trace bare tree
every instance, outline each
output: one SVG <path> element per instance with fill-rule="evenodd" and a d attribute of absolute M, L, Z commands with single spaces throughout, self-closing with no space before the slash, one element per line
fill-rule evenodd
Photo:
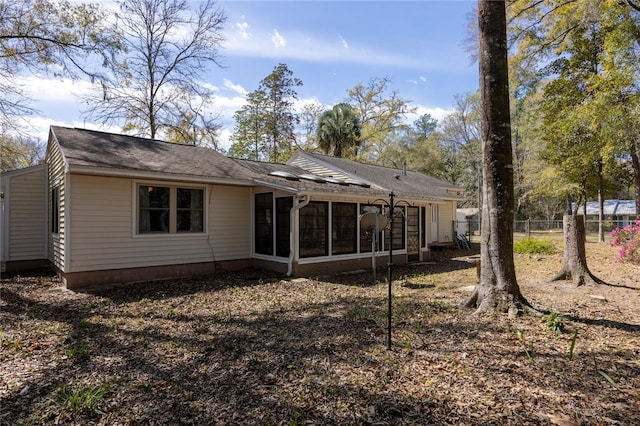
<path fill-rule="evenodd" d="M 478 6 L 481 108 L 482 112 L 483 174 L 483 201 L 480 280 L 473 294 L 466 303 L 467 307 L 477 308 L 476 313 L 483 313 L 495 310 L 512 314 L 522 309 L 532 310 L 531 306 L 521 293 L 516 278 L 513 251 L 514 191 L 509 98 L 505 1 L 479 0 Z"/>
<path fill-rule="evenodd" d="M 296 134 L 296 149 L 307 152 L 313 152 L 318 149 L 317 146 L 316 135 L 319 119 L 325 109 L 323 105 L 314 101 L 315 102 L 306 103 L 301 109 L 299 115 L 300 122 Z"/>
<path fill-rule="evenodd" d="M 221 33 L 226 16 L 211 0 L 201 2 L 198 10 L 191 11 L 187 0 L 124 0 L 119 3 L 120 11 L 117 15 L 117 26 L 123 36 L 123 43 L 127 53 L 114 69 L 113 79 L 102 83 L 100 95 L 86 99 L 91 106 L 85 114 L 106 124 L 120 124 L 125 131 L 154 138 L 162 131 L 176 135 L 185 134 L 184 125 L 204 127 L 205 131 L 198 129 L 185 132 L 189 134 L 209 134 L 205 129 L 215 129 L 216 125 L 208 116 L 205 108 L 190 108 L 194 105 L 206 105 L 212 96 L 212 92 L 201 82 L 201 76 L 211 64 L 219 65 L 219 49 L 223 40 Z M 185 121 L 185 109 L 189 117 Z"/>
<path fill-rule="evenodd" d="M 103 66 L 109 64 L 120 47 L 118 38 L 105 18 L 105 14 L 97 5 L 87 4 L 74 4 L 64 1 L 34 0 L 14 0 L 0 2 L 0 127 L 14 129 L 18 127 L 16 117 L 28 115 L 33 112 L 27 95 L 16 81 L 16 77 L 27 73 L 46 72 L 54 75 L 75 78 L 87 76 L 93 80 L 104 78 Z"/>

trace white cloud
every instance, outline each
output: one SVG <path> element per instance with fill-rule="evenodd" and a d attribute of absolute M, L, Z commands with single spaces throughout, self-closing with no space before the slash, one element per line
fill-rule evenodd
<path fill-rule="evenodd" d="M 236 32 L 241 38 L 246 40 L 250 38 L 249 28 L 249 24 L 245 21 L 241 22 L 239 22 L 233 25 L 233 27 Z M 244 19 L 244 16 L 241 18 Z"/>
<path fill-rule="evenodd" d="M 407 80 L 407 82 L 412 84 L 417 85 L 421 83 L 425 83 L 427 81 L 426 77 L 422 76 L 421 76 L 416 80 L 413 79 Z"/>
<path fill-rule="evenodd" d="M 349 47 L 349 46 L 346 40 L 341 36 L 339 36 L 340 41 L 342 46 L 346 49 L 350 48 Z"/>
<path fill-rule="evenodd" d="M 85 81 L 76 81 L 69 79 L 54 79 L 33 75 L 23 77 L 16 77 L 15 80 L 30 96 L 44 102 L 50 101 L 63 102 L 75 102 L 78 95 L 90 93 L 93 88 L 92 83 Z"/>
<path fill-rule="evenodd" d="M 336 43 L 335 38 L 328 40 L 320 39 L 302 32 L 288 31 L 286 39 L 277 29 L 270 32 L 255 30 L 248 40 L 233 34 L 228 37 L 224 44 L 224 54 L 248 57 L 301 60 L 326 63 L 354 63 L 372 65 L 386 65 L 415 68 L 436 67 L 441 65 L 421 57 L 404 55 L 393 52 L 380 51 L 368 46 L 349 43 L 340 37 L 340 43 Z"/>
<path fill-rule="evenodd" d="M 246 104 L 246 98 L 243 96 L 237 96 L 229 97 L 217 95 L 213 97 L 211 107 L 217 110 L 221 111 L 222 116 L 226 117 L 231 118 L 236 111 Z"/>
<path fill-rule="evenodd" d="M 48 140 L 49 128 L 52 126 L 71 127 L 115 133 L 121 133 L 121 128 L 118 126 L 106 126 L 96 123 L 77 120 L 57 120 L 39 115 L 33 115 L 35 116 L 23 117 L 23 119 L 29 123 L 28 126 L 23 128 L 23 134 L 41 141 L 45 142 Z"/>
<path fill-rule="evenodd" d="M 407 122 L 412 123 L 422 116 L 428 114 L 435 119 L 440 123 L 444 117 L 448 116 L 454 112 L 454 108 L 449 108 L 447 109 L 439 107 L 429 107 L 422 105 L 417 105 L 415 113 L 407 115 Z"/>
<path fill-rule="evenodd" d="M 286 39 L 279 33 L 277 29 L 276 29 L 272 32 L 271 39 L 271 40 L 273 44 L 276 48 L 281 48 L 286 47 L 287 43 Z"/>
<path fill-rule="evenodd" d="M 246 89 L 240 85 L 236 84 L 235 84 L 230 80 L 225 78 L 224 81 L 224 86 L 234 92 L 244 96 L 248 93 Z"/>
<path fill-rule="evenodd" d="M 219 131 L 218 136 L 218 144 L 219 148 L 225 151 L 228 151 L 232 143 L 231 139 L 232 133 L 232 129 L 230 128 L 223 128 Z"/>

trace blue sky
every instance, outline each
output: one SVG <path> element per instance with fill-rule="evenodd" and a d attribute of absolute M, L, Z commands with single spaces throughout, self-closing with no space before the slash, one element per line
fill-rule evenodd
<path fill-rule="evenodd" d="M 221 136 L 225 147 L 233 125 L 232 114 L 243 105 L 246 93 L 257 89 L 259 82 L 271 72 L 278 63 L 285 63 L 304 84 L 297 89 L 299 104 L 313 100 L 329 107 L 345 99 L 348 90 L 375 77 L 389 77 L 392 88 L 418 108 L 419 114 L 428 113 L 439 119 L 452 107 L 454 95 L 477 91 L 478 85 L 478 69 L 462 46 L 466 35 L 469 16 L 476 5 L 475 1 L 446 1 L 425 0 L 404 2 L 388 1 L 279 1 L 218 1 L 228 17 L 224 32 L 225 42 L 221 51 L 224 68 L 211 68 L 205 81 L 215 89 L 216 96 L 212 111 L 218 114 L 224 127 Z M 80 115 L 82 107 L 74 96 L 88 89 L 89 83 L 32 76 L 25 80 L 40 112 L 30 119 L 34 136 L 46 141 L 48 125 L 59 125 L 98 128 L 96 123 L 84 121 Z"/>

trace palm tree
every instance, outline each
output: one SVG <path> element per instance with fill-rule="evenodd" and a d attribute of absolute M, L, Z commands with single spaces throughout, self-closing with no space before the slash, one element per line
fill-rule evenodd
<path fill-rule="evenodd" d="M 359 119 L 355 114 L 351 106 L 345 103 L 341 103 L 336 105 L 330 110 L 324 112 L 320 117 L 318 125 L 317 138 L 319 147 L 327 154 L 333 148 L 333 155 L 341 158 L 343 154 L 351 150 L 355 151 L 360 144 L 360 134 L 361 124 Z"/>

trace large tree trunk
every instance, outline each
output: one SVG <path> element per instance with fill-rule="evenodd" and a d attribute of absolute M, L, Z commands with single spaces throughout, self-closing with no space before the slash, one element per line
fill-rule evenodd
<path fill-rule="evenodd" d="M 572 280 L 574 284 L 578 286 L 586 284 L 598 284 L 603 282 L 589 271 L 586 260 L 586 252 L 585 245 L 586 237 L 584 220 L 584 216 L 580 215 L 570 215 L 568 214 L 563 216 L 564 243 L 563 266 L 561 270 L 551 281 L 566 280 Z"/>
<path fill-rule="evenodd" d="M 640 153 L 638 149 L 639 144 L 638 141 L 630 141 L 630 152 L 632 160 L 634 193 L 636 208 L 636 214 L 639 219 L 640 217 Z"/>
<path fill-rule="evenodd" d="M 516 279 L 513 250 L 514 193 L 509 98 L 505 1 L 479 0 L 480 82 L 482 100 L 483 126 L 483 196 L 480 280 L 473 294 L 465 303 L 466 307 L 476 308 L 476 313 L 495 311 L 514 313 L 530 306 L 521 293 Z"/>

